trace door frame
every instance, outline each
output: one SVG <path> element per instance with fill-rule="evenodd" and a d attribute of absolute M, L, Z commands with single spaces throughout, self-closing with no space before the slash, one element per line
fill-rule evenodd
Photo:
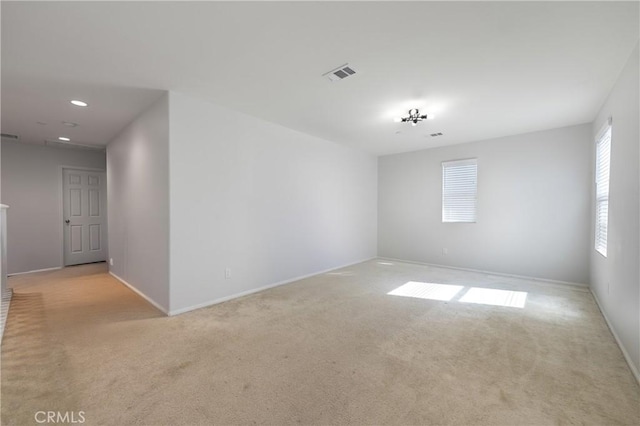
<path fill-rule="evenodd" d="M 65 230 L 64 217 L 64 170 L 66 169 L 82 171 L 86 171 L 101 172 L 105 173 L 105 178 L 107 173 L 105 169 L 94 168 L 78 166 L 74 166 L 58 165 L 58 172 L 59 177 L 58 182 L 58 194 L 59 198 L 58 205 L 59 237 L 60 247 L 60 268 L 66 268 L 65 261 L 64 234 Z M 108 249 L 108 216 L 107 219 L 107 259 L 109 258 Z M 107 201 L 107 210 L 108 208 L 108 194 L 104 194 Z M 105 180 L 105 191 L 108 183 Z"/>

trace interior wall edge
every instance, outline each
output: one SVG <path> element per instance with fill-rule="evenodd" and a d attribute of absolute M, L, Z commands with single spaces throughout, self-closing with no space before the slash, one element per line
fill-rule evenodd
<path fill-rule="evenodd" d="M 625 357 L 633 366 L 634 373 L 640 371 L 640 271 L 637 266 L 640 255 L 640 189 L 639 150 L 640 132 L 638 118 L 640 114 L 640 40 L 633 51 L 593 122 L 590 136 L 592 169 L 595 164 L 595 155 L 598 132 L 611 118 L 612 133 L 610 151 L 609 199 L 607 224 L 607 253 L 605 257 L 595 249 L 596 201 L 595 197 L 596 187 L 595 178 L 591 181 L 590 279 L 590 289 L 614 336 L 625 353 Z"/>
<path fill-rule="evenodd" d="M 608 327 L 623 355 L 632 373 L 639 385 L 640 385 L 640 372 L 635 366 L 632 359 L 608 318 L 595 292 L 589 287 L 589 291 L 593 297 Z"/>
<path fill-rule="evenodd" d="M 163 312 L 168 311 L 169 297 L 168 265 L 169 261 L 169 225 L 168 152 L 169 144 L 168 95 L 164 94 L 117 135 L 107 146 L 108 241 L 109 271 L 131 287 L 152 300 L 157 301 Z"/>
<path fill-rule="evenodd" d="M 384 260 L 401 262 L 434 267 L 456 270 L 480 273 L 513 278 L 531 280 L 533 281 L 580 288 L 585 290 L 589 288 L 589 284 L 543 278 L 531 276 L 512 274 L 486 270 L 482 270 L 470 268 L 445 265 L 409 260 L 379 256 L 378 259 Z"/>
<path fill-rule="evenodd" d="M 168 316 L 170 314 L 168 310 L 164 307 L 158 303 L 128 282 L 111 271 L 109 271 L 109 274 L 121 283 L 123 284 L 135 293 L 141 297 L 164 314 Z"/>
<path fill-rule="evenodd" d="M 28 271 L 18 272 L 7 274 L 8 277 L 13 276 L 30 274 L 44 272 L 62 269 L 65 266 L 56 266 L 58 267 L 53 267 L 40 269 L 32 270 Z"/>
<path fill-rule="evenodd" d="M 366 262 L 377 258 L 376 256 L 354 262 L 308 274 L 288 279 L 257 288 L 247 290 L 242 292 L 219 298 L 199 304 L 187 307 L 169 311 L 167 315 L 173 316 L 189 312 L 218 304 L 238 298 L 284 285 L 290 284 L 300 280 L 323 274 L 340 269 Z"/>

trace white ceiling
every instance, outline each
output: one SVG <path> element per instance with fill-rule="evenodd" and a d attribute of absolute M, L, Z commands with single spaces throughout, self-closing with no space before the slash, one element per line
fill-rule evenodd
<path fill-rule="evenodd" d="M 209 2 L 2 2 L 2 133 L 19 134 L 25 142 L 38 142 L 64 135 L 79 143 L 103 145 L 167 89 L 196 96 L 303 132 L 377 154 L 400 152 L 591 122 L 639 38 L 639 2 L 276 2 L 213 3 Z M 414 127 L 391 120 L 415 106 L 437 118 Z M 321 77 L 322 73 L 348 62 L 358 74 L 335 84 Z M 91 108 L 82 110 L 67 103 L 72 97 L 88 101 Z M 69 130 L 60 121 L 76 122 L 80 126 Z M 434 139 L 428 134 L 442 131 L 445 135 Z"/>

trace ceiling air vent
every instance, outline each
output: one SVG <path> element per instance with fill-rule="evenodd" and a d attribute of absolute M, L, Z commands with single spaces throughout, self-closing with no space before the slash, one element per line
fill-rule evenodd
<path fill-rule="evenodd" d="M 13 140 L 17 140 L 20 138 L 16 135 L 5 133 L 1 133 L 1 137 L 4 138 Z"/>
<path fill-rule="evenodd" d="M 328 72 L 322 75 L 331 81 L 339 81 L 356 74 L 356 71 L 347 64 L 345 64 Z"/>
<path fill-rule="evenodd" d="M 429 136 L 434 137 L 441 136 L 444 134 L 439 132 L 437 133 L 433 133 Z"/>

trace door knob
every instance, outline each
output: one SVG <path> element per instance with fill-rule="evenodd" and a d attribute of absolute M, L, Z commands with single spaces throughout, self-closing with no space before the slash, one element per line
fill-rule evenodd
<path fill-rule="evenodd" d="M 70 220 L 68 219 L 64 221 L 66 222 L 64 223 L 69 224 L 70 222 Z"/>

